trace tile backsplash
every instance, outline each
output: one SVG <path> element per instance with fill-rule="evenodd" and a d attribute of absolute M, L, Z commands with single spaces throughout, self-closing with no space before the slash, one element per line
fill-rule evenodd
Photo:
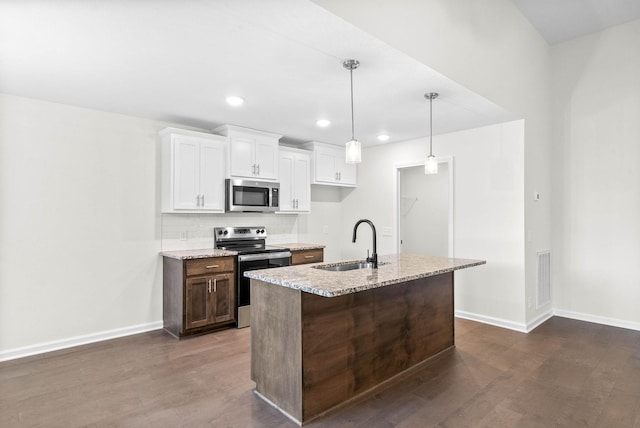
<path fill-rule="evenodd" d="M 258 214 L 246 213 L 227 213 L 223 214 L 162 214 L 162 251 L 209 248 L 213 248 L 213 227 L 240 226 L 264 226 L 268 232 L 267 244 L 274 244 L 298 241 L 298 215 L 262 213 Z"/>

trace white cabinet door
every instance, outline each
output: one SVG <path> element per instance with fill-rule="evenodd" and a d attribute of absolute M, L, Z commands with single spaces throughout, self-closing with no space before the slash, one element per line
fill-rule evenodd
<path fill-rule="evenodd" d="M 224 212 L 224 181 L 226 177 L 227 153 L 227 141 L 222 137 L 204 133 L 173 128 L 168 128 L 160 132 L 162 145 L 161 202 L 162 212 L 171 213 L 216 212 Z"/>
<path fill-rule="evenodd" d="M 345 150 L 343 146 L 338 146 L 324 143 L 314 142 L 310 142 L 302 146 L 306 149 L 312 150 L 312 163 L 311 184 L 319 184 L 351 187 L 355 187 L 357 183 L 357 168 L 356 164 L 347 164 L 345 158 Z"/>
<path fill-rule="evenodd" d="M 250 178 L 256 180 L 276 181 L 278 178 L 279 154 L 279 148 L 278 141 L 283 136 L 262 131 L 230 125 L 224 125 L 214 129 L 214 132 L 219 133 L 227 137 L 230 145 L 229 160 L 229 173 L 231 177 Z"/>
<path fill-rule="evenodd" d="M 320 147 L 315 150 L 315 181 L 327 183 L 337 183 L 336 155 L 336 150 L 332 148 Z"/>
<path fill-rule="evenodd" d="M 296 201 L 295 206 L 296 210 L 302 212 L 310 212 L 310 156 L 303 154 L 296 154 L 294 166 L 293 179 L 293 188 Z"/>
<path fill-rule="evenodd" d="M 174 154 L 174 166 L 173 209 L 198 209 L 199 201 L 200 142 L 195 138 L 184 136 L 175 136 L 173 144 Z"/>
<path fill-rule="evenodd" d="M 230 173 L 232 176 L 247 177 L 255 178 L 257 170 L 255 160 L 255 147 L 256 139 L 252 137 L 240 135 L 233 135 L 230 139 Z"/>
<path fill-rule="evenodd" d="M 280 202 L 280 212 L 310 212 L 310 155 L 301 150 L 291 149 L 280 149 L 279 160 Z"/>
<path fill-rule="evenodd" d="M 200 191 L 201 203 L 200 208 L 204 210 L 213 211 L 224 211 L 224 190 L 225 168 L 225 148 L 223 144 L 215 143 L 203 142 L 200 147 Z"/>
<path fill-rule="evenodd" d="M 356 185 L 356 164 L 347 164 L 343 156 L 341 161 L 339 162 L 338 171 L 338 183 L 344 185 Z M 336 163 L 338 163 L 338 159 L 336 159 Z"/>
<path fill-rule="evenodd" d="M 293 188 L 294 187 L 293 176 L 295 157 L 294 153 L 281 151 L 280 156 L 279 168 L 280 180 L 280 186 L 279 211 L 292 211 L 295 205 L 294 201 Z"/>
<path fill-rule="evenodd" d="M 255 142 L 255 162 L 257 170 L 257 176 L 261 179 L 266 179 L 275 180 L 278 176 L 278 141 L 267 138 L 257 138 Z"/>

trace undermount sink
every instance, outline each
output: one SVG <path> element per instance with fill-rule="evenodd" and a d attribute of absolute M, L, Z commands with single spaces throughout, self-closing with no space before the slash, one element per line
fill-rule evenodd
<path fill-rule="evenodd" d="M 318 265 L 312 267 L 319 269 L 330 271 L 348 271 L 352 270 L 368 268 L 372 268 L 373 263 L 362 260 L 363 261 L 359 261 L 341 264 L 333 265 Z M 389 263 L 385 262 L 378 262 L 378 266 L 384 265 Z"/>

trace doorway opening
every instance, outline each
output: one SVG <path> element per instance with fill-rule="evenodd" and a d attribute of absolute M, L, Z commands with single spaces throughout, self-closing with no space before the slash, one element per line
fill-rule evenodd
<path fill-rule="evenodd" d="M 438 174 L 424 175 L 424 162 L 396 165 L 396 208 L 397 252 L 427 255 L 443 257 L 454 257 L 453 234 L 453 157 L 438 158 Z"/>

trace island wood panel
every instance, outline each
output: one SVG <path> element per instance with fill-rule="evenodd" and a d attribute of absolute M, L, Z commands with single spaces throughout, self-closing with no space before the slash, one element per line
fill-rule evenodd
<path fill-rule="evenodd" d="M 307 293 L 302 294 L 303 421 L 308 420 L 370 389 L 413 366 L 454 345 L 453 316 L 453 273 L 450 273 L 333 298 L 327 298 Z"/>
<path fill-rule="evenodd" d="M 453 288 L 453 272 L 331 298 L 324 297 L 252 279 L 252 378 L 256 383 L 256 390 L 296 420 L 306 422 L 337 406 L 366 392 L 404 371 L 454 345 Z"/>
<path fill-rule="evenodd" d="M 298 421 L 302 421 L 302 361 L 300 291 L 256 280 L 251 280 L 251 378 L 256 384 L 256 390 Z"/>

